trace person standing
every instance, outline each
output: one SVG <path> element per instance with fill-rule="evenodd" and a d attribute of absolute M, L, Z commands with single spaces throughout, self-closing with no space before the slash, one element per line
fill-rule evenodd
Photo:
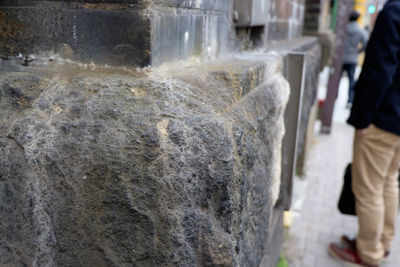
<path fill-rule="evenodd" d="M 352 240 L 345 236 L 341 237 L 345 246 L 333 243 L 329 245 L 329 250 L 332 255 L 343 262 L 350 263 L 356 266 L 378 266 L 383 259 L 388 256 L 395 233 L 395 223 L 398 211 L 399 196 L 398 179 L 400 160 L 400 0 L 389 0 L 379 14 L 367 48 L 365 62 L 359 79 L 355 86 L 355 97 L 348 123 L 356 127 L 353 150 L 352 179 L 352 188 L 355 198 L 359 229 L 356 239 Z"/>
<path fill-rule="evenodd" d="M 344 51 L 342 69 L 342 73 L 346 70 L 349 80 L 349 89 L 347 105 L 349 108 L 352 105 L 354 97 L 354 90 L 355 72 L 358 61 L 358 54 L 364 51 L 367 43 L 367 32 L 362 29 L 356 22 L 361 15 L 356 11 L 352 11 L 347 28 L 346 38 L 344 47 Z"/>

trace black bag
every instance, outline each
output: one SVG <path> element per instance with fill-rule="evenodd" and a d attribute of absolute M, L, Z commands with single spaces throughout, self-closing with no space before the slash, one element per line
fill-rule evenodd
<path fill-rule="evenodd" d="M 342 190 L 338 204 L 338 208 L 339 210 L 342 214 L 351 215 L 356 215 L 355 206 L 355 197 L 352 190 L 352 183 L 351 166 L 351 162 L 346 168 L 344 177 L 344 181 Z"/>

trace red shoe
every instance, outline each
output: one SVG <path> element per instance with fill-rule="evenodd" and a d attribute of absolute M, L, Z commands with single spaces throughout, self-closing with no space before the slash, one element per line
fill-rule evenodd
<path fill-rule="evenodd" d="M 328 249 L 331 255 L 340 261 L 347 264 L 349 266 L 360 267 L 379 267 L 379 265 L 370 264 L 363 261 L 358 255 L 356 251 L 350 248 L 343 248 L 336 244 L 332 243 L 331 243 Z"/>
<path fill-rule="evenodd" d="M 351 248 L 351 249 L 356 251 L 356 240 L 354 239 L 349 238 L 347 235 L 342 235 L 340 239 L 341 243 L 349 248 Z"/>
<path fill-rule="evenodd" d="M 356 240 L 354 239 L 349 238 L 347 235 L 342 235 L 340 240 L 342 244 L 355 251 L 356 251 Z M 384 259 L 387 259 L 390 253 L 390 251 L 386 251 L 385 250 Z"/>

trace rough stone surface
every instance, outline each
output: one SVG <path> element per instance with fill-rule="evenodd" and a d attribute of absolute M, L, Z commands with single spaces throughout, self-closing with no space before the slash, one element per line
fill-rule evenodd
<path fill-rule="evenodd" d="M 282 228 L 273 210 L 272 188 L 279 188 L 281 141 L 283 134 L 283 113 L 290 89 L 280 73 L 280 57 L 275 54 L 261 55 L 254 58 L 225 61 L 218 64 L 187 67 L 180 69 L 162 69 L 135 74 L 109 70 L 83 70 L 73 66 L 26 67 L 4 68 L 0 75 L 0 210 L 0 265 L 5 266 L 259 266 L 262 260 L 269 265 L 274 265 L 267 256 L 276 227 Z"/>

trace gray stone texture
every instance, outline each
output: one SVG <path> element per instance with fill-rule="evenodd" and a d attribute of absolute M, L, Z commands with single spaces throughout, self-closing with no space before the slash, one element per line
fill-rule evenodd
<path fill-rule="evenodd" d="M 281 209 L 273 211 L 275 203 L 272 190 L 279 187 L 281 141 L 283 134 L 283 114 L 289 91 L 288 85 L 281 75 L 281 58 L 274 54 L 241 60 L 224 61 L 218 64 L 125 74 L 105 69 L 85 70 L 66 65 L 16 67 L 12 70 L 4 67 L 0 75 L 0 189 L 0 217 L 0 261 L 1 266 L 258 266 L 262 261 L 270 266 L 275 265 L 279 246 L 272 243 L 272 237 L 281 238 Z"/>
<path fill-rule="evenodd" d="M 114 65 L 133 65 L 144 66 L 150 64 L 151 31 L 150 33 L 151 22 L 149 17 L 144 16 L 145 4 L 120 4 L 86 3 L 59 1 L 17 1 L 16 3 L 0 2 L 0 25 L 5 25 L 0 32 L 0 52 L 4 55 L 19 55 L 40 54 L 44 52 L 52 54 L 57 54 L 61 57 L 83 62 Z"/>
<path fill-rule="evenodd" d="M 40 1 L 19 0 L 21 1 L 0 1 L 0 24 L 5 25 L 0 32 L 0 53 L 4 55 L 17 55 L 44 54 L 48 56 L 54 54 L 62 58 L 89 63 L 93 62 L 97 64 L 136 66 L 142 67 L 150 65 L 156 66 L 172 60 L 187 59 L 191 57 L 208 58 L 214 58 L 230 51 L 229 45 L 231 5 L 231 0 L 200 0 L 196 1 L 180 0 L 123 1 Z"/>

